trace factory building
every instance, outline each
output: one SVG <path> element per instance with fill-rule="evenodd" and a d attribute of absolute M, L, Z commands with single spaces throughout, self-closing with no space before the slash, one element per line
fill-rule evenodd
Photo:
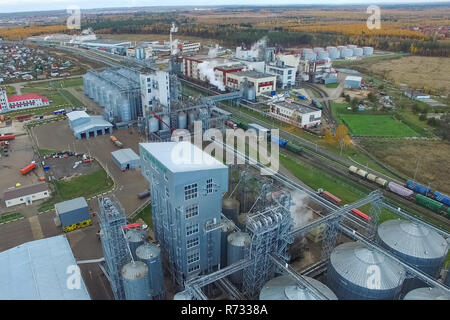
<path fill-rule="evenodd" d="M 64 231 L 69 231 L 76 228 L 74 225 L 82 223 L 89 225 L 91 224 L 88 205 L 84 197 L 80 197 L 68 201 L 60 202 L 55 204 L 55 208 L 56 214 L 62 226 Z"/>
<path fill-rule="evenodd" d="M 171 273 L 178 285 L 183 286 L 184 281 L 200 274 L 206 274 L 217 270 L 220 263 L 221 235 L 220 223 L 221 219 L 222 196 L 228 189 L 228 168 L 222 163 L 188 142 L 169 142 L 165 143 L 140 143 L 140 151 L 142 172 L 150 184 L 152 209 L 155 237 L 168 259 Z"/>
<path fill-rule="evenodd" d="M 256 96 L 258 96 L 264 93 L 269 92 L 276 90 L 276 82 L 277 84 L 276 76 L 258 72 L 256 71 L 241 71 L 227 74 L 227 86 L 231 89 L 238 89 L 242 88 L 245 81 L 247 81 L 249 86 L 254 88 Z"/>
<path fill-rule="evenodd" d="M 226 82 L 227 74 L 230 73 L 241 71 L 242 71 L 247 67 L 243 64 L 239 63 L 235 64 L 219 66 L 215 67 L 214 70 L 216 79 L 223 82 L 223 85 L 226 86 Z"/>
<path fill-rule="evenodd" d="M 283 61 L 279 60 L 275 65 L 270 65 L 270 64 L 266 66 L 266 73 L 273 75 L 276 75 L 277 79 L 277 87 L 284 89 L 295 85 L 296 77 L 297 67 L 287 65 Z"/>
<path fill-rule="evenodd" d="M 132 149 L 128 148 L 126 149 L 122 149 L 115 151 L 111 153 L 112 159 L 116 165 L 121 169 L 119 170 L 126 170 L 135 169 L 140 167 L 140 158 Z"/>
<path fill-rule="evenodd" d="M 40 183 L 38 184 L 20 187 L 5 191 L 4 194 L 3 199 L 5 202 L 6 207 L 9 207 L 22 204 L 31 205 L 35 201 L 47 198 L 51 195 L 47 183 Z"/>
<path fill-rule="evenodd" d="M 274 102 L 270 104 L 269 115 L 274 118 L 281 121 L 297 126 L 301 128 L 310 128 L 321 124 L 321 110 L 317 108 L 294 102 L 281 101 L 279 102 Z"/>
<path fill-rule="evenodd" d="M 62 235 L 28 242 L 0 253 L 0 300 L 91 300 L 82 276 L 79 279 L 79 289 L 75 289 L 68 286 L 69 281 L 69 276 L 74 272 L 73 267 L 77 265 L 76 261 L 66 236 Z M 67 272 L 72 269 L 71 273 Z"/>
<path fill-rule="evenodd" d="M 358 76 L 347 76 L 345 79 L 344 88 L 356 89 L 360 89 L 361 88 L 361 84 L 362 78 Z"/>
<path fill-rule="evenodd" d="M 83 77 L 84 93 L 104 108 L 104 119 L 118 126 L 134 121 L 143 116 L 141 97 L 140 78 L 138 72 L 127 68 L 106 68 L 99 70 L 89 70 Z"/>
<path fill-rule="evenodd" d="M 47 97 L 42 96 L 38 94 L 32 93 L 21 95 L 10 96 L 8 97 L 4 88 L 0 88 L 0 113 L 4 113 L 12 111 L 23 110 L 25 109 L 41 107 L 49 105 L 49 101 Z"/>
<path fill-rule="evenodd" d="M 73 130 L 74 136 L 78 139 L 87 139 L 95 137 L 99 135 L 110 134 L 113 130 L 113 125 L 107 121 L 106 122 L 102 116 L 89 116 L 86 112 L 82 111 L 74 111 L 67 114 L 69 122 L 69 127 Z"/>
<path fill-rule="evenodd" d="M 184 43 L 179 43 L 177 47 L 178 47 L 179 51 L 181 54 L 194 53 L 200 50 L 201 44 L 198 42 L 194 43 L 188 42 Z"/>
<path fill-rule="evenodd" d="M 151 107 L 149 109 L 153 109 L 157 106 L 154 106 L 154 102 L 157 102 L 162 105 L 168 107 L 170 106 L 170 77 L 168 72 L 163 70 L 157 70 L 153 71 L 145 72 L 140 74 L 140 85 L 143 108 Z"/>

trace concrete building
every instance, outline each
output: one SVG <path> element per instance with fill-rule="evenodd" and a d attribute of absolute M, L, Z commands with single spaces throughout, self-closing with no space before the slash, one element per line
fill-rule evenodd
<path fill-rule="evenodd" d="M 236 51 L 235 56 L 238 60 L 239 59 L 251 61 L 255 61 L 260 59 L 260 52 L 258 48 L 252 50 L 252 49 L 247 50 L 240 46 L 241 47 L 236 47 Z"/>
<path fill-rule="evenodd" d="M 30 93 L 29 94 L 10 96 L 8 97 L 5 90 L 2 88 L 0 88 L 0 113 L 4 113 L 12 111 L 22 110 L 31 108 L 35 108 L 39 107 L 48 106 L 50 102 L 47 98 L 38 94 Z"/>
<path fill-rule="evenodd" d="M 56 214 L 60 221 L 63 228 L 79 223 L 84 222 L 90 220 L 89 209 L 88 205 L 84 197 L 80 197 L 74 199 L 62 202 L 56 203 L 55 208 Z"/>
<path fill-rule="evenodd" d="M 215 75 L 218 80 L 223 82 L 224 86 L 226 83 L 227 74 L 230 73 L 241 71 L 243 71 L 245 67 L 246 68 L 245 64 L 237 63 L 235 64 L 219 66 L 218 66 L 214 68 Z"/>
<path fill-rule="evenodd" d="M 292 124 L 301 128 L 308 128 L 321 124 L 321 110 L 316 108 L 293 102 L 290 103 L 285 101 L 280 101 L 282 102 L 270 103 L 269 115 L 274 118 L 281 121 Z"/>
<path fill-rule="evenodd" d="M 5 191 L 4 194 L 3 199 L 5 202 L 6 207 L 9 207 L 22 204 L 31 205 L 35 201 L 47 198 L 51 195 L 47 183 L 40 183 L 33 185 L 20 187 Z"/>
<path fill-rule="evenodd" d="M 155 237 L 160 244 L 163 251 L 168 258 L 171 272 L 178 285 L 183 286 L 183 281 L 200 274 L 204 274 L 217 270 L 220 263 L 221 237 L 221 229 L 215 228 L 221 219 L 222 196 L 228 189 L 228 167 L 200 149 L 188 142 L 168 142 L 166 143 L 140 143 L 141 171 L 150 183 L 152 208 Z"/>
<path fill-rule="evenodd" d="M 74 132 L 74 136 L 78 139 L 82 139 L 84 138 L 88 139 L 92 137 L 96 137 L 98 135 L 109 134 L 113 132 L 113 125 L 107 121 L 104 120 L 102 116 L 92 116 L 88 115 L 85 111 L 74 111 L 67 114 L 69 122 L 69 126 L 72 130 Z"/>
<path fill-rule="evenodd" d="M 284 89 L 295 85 L 296 77 L 297 67 L 286 65 L 283 61 L 279 60 L 281 61 L 277 61 L 276 65 L 266 65 L 266 73 L 273 75 L 276 75 L 277 79 L 277 87 Z"/>
<path fill-rule="evenodd" d="M 359 89 L 361 88 L 361 84 L 362 78 L 358 76 L 347 76 L 345 79 L 344 88 Z"/>
<path fill-rule="evenodd" d="M 193 43 L 187 42 L 185 43 L 180 43 L 178 44 L 178 48 L 181 54 L 191 53 L 199 51 L 200 49 L 201 44 L 199 42 Z"/>
<path fill-rule="evenodd" d="M 155 107 L 154 102 L 157 102 L 164 106 L 169 107 L 170 105 L 170 80 L 169 73 L 164 70 L 157 70 L 140 74 L 141 94 L 142 99 L 143 109 L 144 110 L 149 107 L 154 111 Z"/>
<path fill-rule="evenodd" d="M 126 149 L 122 149 L 115 151 L 111 153 L 112 159 L 121 170 L 126 170 L 138 168 L 140 167 L 140 158 L 132 149 L 128 148 Z"/>
<path fill-rule="evenodd" d="M 68 284 L 70 279 L 69 277 L 74 275 L 74 268 L 77 264 L 68 241 L 64 235 L 28 242 L 0 253 L 0 300 L 91 300 L 85 284 L 83 278 L 79 277 L 79 288 L 71 288 Z"/>
<path fill-rule="evenodd" d="M 234 89 L 238 89 L 242 87 L 244 82 L 247 80 L 250 87 L 254 87 L 255 89 L 256 96 L 260 95 L 263 93 L 270 92 L 276 90 L 276 76 L 262 73 L 255 71 L 240 71 L 236 72 L 227 74 L 227 87 Z"/>

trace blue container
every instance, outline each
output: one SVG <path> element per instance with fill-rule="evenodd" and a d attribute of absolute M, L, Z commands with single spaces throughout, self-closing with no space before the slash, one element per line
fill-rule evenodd
<path fill-rule="evenodd" d="M 297 97 L 302 100 L 305 100 L 307 98 L 305 96 L 299 95 Z"/>
<path fill-rule="evenodd" d="M 283 139 L 272 136 L 271 135 L 271 140 L 273 143 L 277 143 L 278 144 L 282 147 L 283 147 L 289 142 Z"/>
<path fill-rule="evenodd" d="M 275 96 L 276 95 L 276 91 L 271 91 L 271 96 Z"/>
<path fill-rule="evenodd" d="M 43 169 L 45 171 L 49 171 L 50 169 L 50 167 L 48 166 L 44 166 Z"/>
<path fill-rule="evenodd" d="M 450 206 L 450 198 L 449 196 L 442 193 L 436 191 L 435 193 L 434 191 L 434 196 L 436 200 L 443 203 L 448 206 Z"/>
<path fill-rule="evenodd" d="M 429 193 L 430 193 L 431 189 L 415 182 L 410 180 L 407 180 L 406 182 L 406 186 L 410 189 L 416 191 L 416 192 L 421 194 L 426 195 Z"/>

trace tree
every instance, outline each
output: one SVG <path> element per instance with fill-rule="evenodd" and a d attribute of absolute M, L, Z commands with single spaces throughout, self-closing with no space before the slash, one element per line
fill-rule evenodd
<path fill-rule="evenodd" d="M 325 136 L 324 138 L 326 143 L 330 144 L 334 143 L 334 138 L 332 134 L 330 129 L 328 127 L 325 132 Z"/>
<path fill-rule="evenodd" d="M 344 125 L 339 125 L 336 130 L 335 137 L 335 138 L 338 142 L 343 141 L 348 134 L 348 128 Z"/>

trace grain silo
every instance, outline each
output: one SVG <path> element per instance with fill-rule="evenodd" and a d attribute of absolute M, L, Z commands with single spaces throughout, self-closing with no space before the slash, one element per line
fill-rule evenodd
<path fill-rule="evenodd" d="M 240 202 L 237 199 L 231 198 L 227 198 L 222 200 L 222 213 L 229 219 L 235 222 L 236 224 L 237 220 L 237 216 L 239 215 Z"/>
<path fill-rule="evenodd" d="M 228 221 L 225 223 L 223 223 L 221 230 L 221 255 L 220 264 L 221 268 L 223 268 L 227 266 L 227 254 L 228 240 L 228 236 L 234 231 L 235 227 L 234 223 L 232 221 Z"/>
<path fill-rule="evenodd" d="M 373 47 L 369 47 L 365 46 L 367 47 L 363 47 L 363 52 L 364 56 L 369 56 L 373 55 L 374 50 Z"/>
<path fill-rule="evenodd" d="M 283 275 L 272 279 L 266 283 L 260 291 L 259 300 L 316 300 L 318 299 L 315 294 L 308 289 L 298 285 L 295 279 L 288 275 Z M 337 296 L 325 285 L 319 281 L 312 278 L 304 276 L 303 278 L 311 285 L 330 300 L 337 300 Z"/>
<path fill-rule="evenodd" d="M 315 47 L 313 50 L 313 52 L 317 53 L 325 51 L 324 50 L 324 48 L 320 47 Z"/>
<path fill-rule="evenodd" d="M 339 59 L 340 57 L 340 51 L 335 47 L 330 47 L 326 49 L 329 54 L 329 58 L 332 59 Z"/>
<path fill-rule="evenodd" d="M 149 284 L 153 300 L 159 300 L 164 299 L 165 295 L 164 282 L 162 267 L 161 254 L 161 249 L 155 244 L 146 243 L 136 248 L 136 258 L 147 264 L 148 270 L 148 274 Z"/>
<path fill-rule="evenodd" d="M 450 295 L 439 288 L 434 288 L 427 287 L 423 288 L 418 288 L 411 291 L 407 293 L 403 299 L 404 300 L 450 300 Z"/>
<path fill-rule="evenodd" d="M 404 262 L 414 266 L 433 277 L 437 277 L 439 273 L 447 254 L 448 244 L 444 238 L 436 232 L 416 223 L 410 221 L 399 219 L 385 221 L 379 225 L 377 232 L 377 239 L 381 246 L 385 248 Z M 422 285 L 422 281 L 415 279 L 408 279 L 405 285 L 408 291 Z"/>
<path fill-rule="evenodd" d="M 136 260 L 137 259 L 136 254 L 136 249 L 144 243 L 144 235 L 141 229 L 131 229 L 126 232 L 125 236 L 130 248 L 132 254 L 134 259 Z"/>
<path fill-rule="evenodd" d="M 358 45 L 347 45 L 347 48 L 352 49 L 352 50 L 358 47 L 356 46 Z"/>
<path fill-rule="evenodd" d="M 341 58 L 344 58 L 353 56 L 353 49 L 345 48 L 344 47 L 341 51 Z"/>
<path fill-rule="evenodd" d="M 159 129 L 159 122 L 157 118 L 155 117 L 150 117 L 148 121 L 149 123 L 149 132 L 157 132 Z"/>
<path fill-rule="evenodd" d="M 127 300 L 151 300 L 151 294 L 149 286 L 148 273 L 148 269 L 147 265 L 143 262 L 139 261 L 134 261 L 129 263 L 128 263 L 122 268 L 121 273 L 123 281 L 125 296 Z"/>
<path fill-rule="evenodd" d="M 405 270 L 401 265 L 390 259 L 383 254 L 375 250 L 371 250 L 364 245 L 358 242 L 348 242 L 338 246 L 332 251 L 327 271 L 327 283 L 330 289 L 336 294 L 339 299 L 348 300 L 392 300 L 396 298 L 400 292 L 405 276 Z"/>
<path fill-rule="evenodd" d="M 248 233 L 240 232 L 234 232 L 228 236 L 227 259 L 227 264 L 228 266 L 241 260 L 244 258 L 246 248 L 248 248 L 251 242 L 251 238 Z M 242 283 L 243 273 L 242 269 L 230 275 L 230 279 L 234 284 L 239 285 Z"/>
<path fill-rule="evenodd" d="M 187 116 L 185 112 L 181 111 L 178 115 L 178 128 L 181 129 L 186 129 L 187 127 Z"/>
<path fill-rule="evenodd" d="M 354 48 L 353 51 L 353 56 L 363 56 L 363 48 Z"/>
<path fill-rule="evenodd" d="M 317 54 L 313 52 L 312 53 L 308 53 L 304 54 L 304 60 L 315 61 L 317 57 Z"/>
<path fill-rule="evenodd" d="M 318 52 L 318 54 L 317 59 L 320 60 L 324 60 L 329 58 L 329 53 L 326 51 L 320 51 L 322 52 Z"/>

